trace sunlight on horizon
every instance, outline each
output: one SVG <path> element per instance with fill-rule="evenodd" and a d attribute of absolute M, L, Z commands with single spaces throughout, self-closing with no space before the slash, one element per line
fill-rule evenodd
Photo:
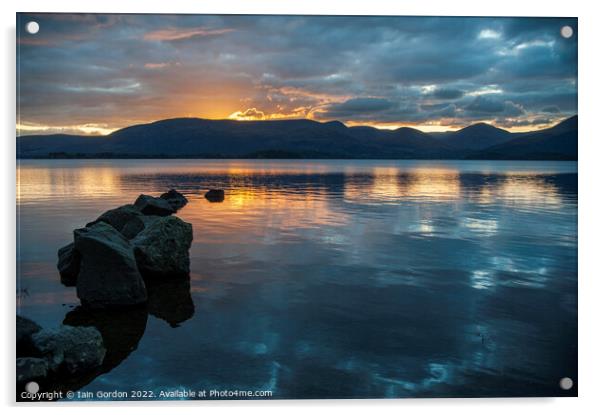
<path fill-rule="evenodd" d="M 292 117 L 287 114 L 269 114 L 260 119 L 253 116 L 245 116 L 240 110 L 231 114 L 226 118 L 220 117 L 215 118 L 199 116 L 191 116 L 173 117 L 136 122 L 128 125 L 112 126 L 108 124 L 96 124 L 92 123 L 77 125 L 45 125 L 24 123 L 16 125 L 16 136 L 65 134 L 98 137 L 107 136 L 116 131 L 135 125 L 142 125 L 175 118 L 195 118 L 216 121 L 237 121 L 241 122 L 254 121 L 261 121 L 266 122 L 278 120 L 282 121 L 291 120 L 308 120 L 321 123 L 340 121 L 335 119 L 320 121 L 305 117 Z M 484 123 L 492 125 L 510 132 L 533 132 L 553 127 L 564 119 L 555 119 L 551 122 L 535 126 L 518 126 L 509 128 L 496 125 L 492 120 L 479 120 L 463 125 L 453 124 L 447 125 L 398 123 L 358 122 L 348 121 L 342 123 L 348 127 L 366 126 L 384 130 L 395 130 L 401 128 L 412 128 L 427 133 L 437 133 L 457 131 L 478 123 Z"/>

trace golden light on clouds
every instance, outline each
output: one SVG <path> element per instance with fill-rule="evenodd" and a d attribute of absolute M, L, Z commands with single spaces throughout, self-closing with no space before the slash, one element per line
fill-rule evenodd
<path fill-rule="evenodd" d="M 77 14 L 41 14 L 19 13 L 17 34 L 19 71 L 19 131 L 24 134 L 67 132 L 78 134 L 104 134 L 131 125 L 178 117 L 239 120 L 310 119 L 322 122 L 339 121 L 348 126 L 366 125 L 382 129 L 415 128 L 425 132 L 453 131 L 482 121 L 515 132 L 545 129 L 577 113 L 577 38 L 559 39 L 558 28 L 567 25 L 577 29 L 577 20 L 566 18 L 561 22 L 526 18 L 520 26 L 513 19 L 490 21 L 486 18 L 451 18 L 441 21 L 425 17 L 424 31 L 415 29 L 409 17 L 356 17 L 342 19 L 313 16 Z M 27 34 L 24 28 L 28 21 L 40 22 L 40 36 Z M 456 36 L 448 36 L 459 27 L 466 28 Z M 477 56 L 479 64 L 467 64 Z M 537 61 L 531 58 L 537 50 Z"/>
<path fill-rule="evenodd" d="M 180 62 L 149 62 L 144 64 L 144 68 L 149 69 L 160 69 L 167 68 L 173 66 L 180 66 Z"/>
<path fill-rule="evenodd" d="M 119 129 L 118 127 L 112 127 L 106 124 L 96 124 L 92 123 L 76 125 L 45 125 L 29 123 L 22 123 L 24 124 L 17 123 L 16 127 L 17 135 L 32 133 L 39 134 L 52 133 L 56 134 L 57 133 L 76 134 L 96 136 L 103 135 L 107 135 Z"/>
<path fill-rule="evenodd" d="M 228 119 L 243 121 L 274 120 L 279 119 L 299 119 L 308 118 L 308 108 L 302 107 L 292 109 L 292 112 L 286 113 L 277 112 L 275 113 L 267 113 L 256 108 L 251 108 L 241 111 L 235 111 L 228 116 Z"/>
<path fill-rule="evenodd" d="M 209 36 L 213 36 L 228 33 L 233 31 L 233 29 L 226 28 L 220 29 L 209 29 L 200 27 L 198 28 L 192 28 L 188 29 L 182 28 L 173 28 L 157 30 L 149 32 L 144 35 L 144 40 L 157 41 L 174 41 L 197 37 Z"/>

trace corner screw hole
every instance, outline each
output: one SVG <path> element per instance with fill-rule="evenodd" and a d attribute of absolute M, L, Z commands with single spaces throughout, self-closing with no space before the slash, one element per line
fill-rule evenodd
<path fill-rule="evenodd" d="M 30 34 L 37 34 L 39 31 L 40 27 L 38 23 L 34 21 L 31 21 L 27 23 L 25 27 L 26 31 Z"/>

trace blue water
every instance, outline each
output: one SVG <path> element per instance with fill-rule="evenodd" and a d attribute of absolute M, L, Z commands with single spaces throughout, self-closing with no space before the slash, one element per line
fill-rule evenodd
<path fill-rule="evenodd" d="M 274 398 L 358 398 L 576 395 L 576 388 L 563 392 L 557 382 L 568 375 L 577 383 L 577 165 L 573 162 L 405 161 L 109 160 L 60 161 L 21 161 L 18 171 L 18 312 L 48 327 L 91 322 L 100 327 L 111 353 L 103 371 L 72 386 L 82 391 L 143 390 L 270 390 Z M 133 201 L 142 192 L 156 195 L 174 186 L 191 200 L 177 215 L 194 225 L 190 284 L 152 288 L 148 310 L 91 317 L 79 308 L 74 289 L 61 286 L 55 266 L 57 249 L 72 240 L 72 232 L 110 208 Z M 210 203 L 202 197 L 207 188 L 222 187 L 226 192 L 224 203 Z"/>

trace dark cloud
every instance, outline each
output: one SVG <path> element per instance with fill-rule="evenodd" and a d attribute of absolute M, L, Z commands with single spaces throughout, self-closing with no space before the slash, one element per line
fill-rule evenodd
<path fill-rule="evenodd" d="M 385 99 L 377 98 L 354 98 L 341 103 L 337 103 L 329 105 L 322 114 L 322 118 L 337 118 L 346 119 L 365 116 L 366 115 L 372 115 L 391 109 L 393 105 L 393 103 Z"/>
<path fill-rule="evenodd" d="M 437 88 L 432 94 L 433 97 L 438 99 L 449 100 L 454 100 L 460 98 L 464 95 L 464 91 L 458 89 L 446 88 Z"/>
<path fill-rule="evenodd" d="M 560 108 L 559 110 L 558 106 L 548 106 L 546 107 L 541 109 L 541 112 L 546 113 L 555 114 L 560 112 Z"/>
<path fill-rule="evenodd" d="M 508 119 L 504 118 L 496 119 L 496 124 L 500 126 L 505 128 L 522 127 L 530 127 L 547 126 L 555 120 L 550 118 L 544 118 L 540 117 L 533 119 Z"/>
<path fill-rule="evenodd" d="M 574 114 L 577 108 L 577 19 L 517 18 L 479 18 L 288 16 L 18 14 L 19 102 L 21 124 L 70 127 L 92 123 L 117 128 L 136 122 L 179 116 L 223 118 L 255 108 L 264 115 L 254 114 L 248 117 L 301 116 L 378 124 L 419 124 L 461 125 L 482 120 L 516 126 L 538 119 L 555 121 Z M 29 19 L 40 22 L 39 35 L 28 35 L 23 28 Z M 558 35 L 561 26 L 569 24 L 576 34 L 569 40 Z"/>
<path fill-rule="evenodd" d="M 470 104 L 465 107 L 465 109 L 468 113 L 475 114 L 482 114 L 486 115 L 495 114 L 502 114 L 512 117 L 523 115 L 525 112 L 521 106 L 510 101 L 504 101 L 498 98 L 479 95 Z"/>

